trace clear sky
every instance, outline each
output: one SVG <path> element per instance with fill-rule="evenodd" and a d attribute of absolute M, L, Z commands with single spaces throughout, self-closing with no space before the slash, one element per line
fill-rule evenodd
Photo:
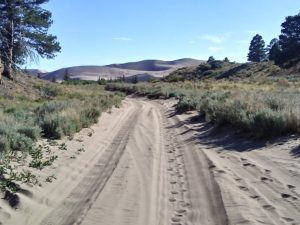
<path fill-rule="evenodd" d="M 87 0 L 83 1 L 77 0 L 51 0 L 44 7 L 52 12 L 54 22 L 49 32 L 57 36 L 62 48 L 61 53 L 58 53 L 56 58 L 52 60 L 40 59 L 38 64 L 31 63 L 26 66 L 30 68 L 38 68 L 50 71 L 65 67 L 80 65 L 102 65 L 148 59 L 155 59 L 172 60 L 180 58 L 188 58 L 206 59 L 211 55 L 218 59 L 228 58 L 233 61 L 245 62 L 250 41 L 256 33 L 261 34 L 267 44 L 273 38 L 280 34 L 281 25 L 286 16 L 299 14 L 300 10 L 300 0 Z"/>

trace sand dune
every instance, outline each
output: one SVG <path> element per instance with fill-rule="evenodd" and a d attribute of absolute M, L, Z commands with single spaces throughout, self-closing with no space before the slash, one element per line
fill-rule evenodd
<path fill-rule="evenodd" d="M 207 225 L 246 224 L 300 224 L 300 159 L 297 147 L 300 143 L 298 139 L 278 144 L 253 143 L 241 138 L 233 140 L 232 135 L 211 133 L 211 128 L 202 123 L 188 122 L 194 114 L 174 115 L 174 101 L 136 99 L 126 98 L 122 107 L 103 114 L 98 124 L 75 135 L 73 140 L 64 139 L 59 143 L 66 143 L 68 151 L 59 151 L 56 145 L 49 148 L 60 157 L 52 167 L 40 172 L 41 178 L 53 173 L 57 179 L 49 184 L 43 183 L 43 187 L 34 187 L 23 185 L 24 189 L 28 190 L 27 194 L 19 194 L 21 203 L 16 210 L 10 208 L 5 201 L 1 199 L 0 221 L 6 225 L 69 225 L 73 224 L 92 225 L 132 225 L 203 224 Z M 86 152 L 77 152 L 83 148 Z M 46 141 L 40 143 L 47 145 Z"/>
<path fill-rule="evenodd" d="M 74 67 L 64 68 L 51 72 L 42 74 L 42 79 L 50 80 L 54 77 L 58 80 L 63 80 L 66 73 L 70 76 L 71 79 L 90 80 L 98 80 L 98 78 L 111 79 L 116 79 L 124 76 L 129 78 L 133 76 L 138 76 L 142 80 L 148 79 L 154 77 L 162 77 L 167 75 L 171 72 L 179 68 L 183 67 L 192 66 L 196 66 L 203 62 L 200 60 L 190 59 L 181 59 L 172 61 L 152 60 L 145 60 L 137 62 L 126 63 L 122 64 L 113 64 L 105 66 L 78 66 Z"/>

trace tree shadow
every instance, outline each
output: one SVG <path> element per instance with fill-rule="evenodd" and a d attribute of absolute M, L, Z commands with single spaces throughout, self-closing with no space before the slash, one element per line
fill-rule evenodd
<path fill-rule="evenodd" d="M 205 124 L 196 131 L 199 133 L 186 141 L 194 141 L 199 144 L 206 145 L 211 148 L 217 148 L 221 147 L 228 151 L 233 151 L 242 152 L 256 150 L 265 147 L 270 140 L 263 140 L 255 139 L 252 137 L 246 137 L 244 134 L 237 131 L 232 127 L 228 126 L 222 128 L 212 124 Z"/>
<path fill-rule="evenodd" d="M 290 153 L 293 157 L 297 158 L 300 157 L 300 145 L 298 146 L 297 146 L 290 151 Z"/>

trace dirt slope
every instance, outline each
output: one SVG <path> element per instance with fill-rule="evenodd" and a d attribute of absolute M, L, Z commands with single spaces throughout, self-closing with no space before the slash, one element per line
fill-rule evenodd
<path fill-rule="evenodd" d="M 270 145 L 266 146 L 250 144 L 246 145 L 240 140 L 230 140 L 208 133 L 204 124 L 185 122 L 191 115 L 174 116 L 173 106 L 174 102 L 144 100 L 127 98 L 120 109 L 115 109 L 110 113 L 104 113 L 98 124 L 75 135 L 73 140 L 62 140 L 68 147 L 67 151 L 58 151 L 59 159 L 52 168 L 41 172 L 40 176 L 55 172 L 57 179 L 53 183 L 38 187 L 23 186 L 30 194 L 19 194 L 21 203 L 17 210 L 10 209 L 5 202 L 1 199 L 0 221 L 7 225 L 69 225 L 73 224 L 90 225 L 132 225 L 158 225 L 203 224 L 207 225 L 246 224 L 300 224 L 300 165 L 299 152 L 295 145 L 299 145 L 300 140 L 293 140 L 283 145 Z M 78 148 L 84 148 L 85 152 L 78 154 L 76 159 L 69 157 L 75 154 Z M 54 152 L 56 147 L 50 147 Z"/>

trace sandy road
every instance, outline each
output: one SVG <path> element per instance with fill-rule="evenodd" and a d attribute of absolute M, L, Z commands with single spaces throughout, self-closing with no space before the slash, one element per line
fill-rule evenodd
<path fill-rule="evenodd" d="M 300 160 L 299 153 L 300 139 L 291 140 L 279 145 L 265 145 L 237 137 L 226 132 L 212 133 L 205 123 L 192 123 L 187 121 L 192 115 L 174 115 L 173 101 L 153 101 L 142 99 L 126 98 L 122 107 L 102 115 L 98 124 L 92 127 L 93 135 L 89 135 L 90 129 L 81 131 L 71 140 L 62 140 L 68 147 L 68 151 L 59 151 L 56 146 L 50 149 L 60 157 L 53 167 L 41 172 L 39 176 L 44 177 L 50 173 L 55 173 L 57 180 L 42 187 L 23 186 L 31 195 L 19 194 L 21 203 L 17 210 L 10 209 L 5 202 L 0 199 L 0 224 L 11 225 L 173 225 L 224 225 L 280 224 L 293 225 L 300 224 Z M 74 154 L 84 147 L 85 151 L 74 159 Z"/>
<path fill-rule="evenodd" d="M 80 224 L 84 225 L 109 224 L 171 224 L 175 225 L 184 224 L 227 224 L 227 219 L 218 185 L 214 180 L 205 155 L 197 152 L 193 143 L 184 143 L 180 138 L 181 127 L 177 127 L 178 121 L 168 118 L 164 107 L 158 103 L 134 99 L 126 99 L 127 104 L 131 106 L 126 120 L 119 120 L 115 136 L 105 151 L 91 167 L 87 174 L 73 189 L 68 195 L 40 224 L 47 225 L 59 225 Z"/>

